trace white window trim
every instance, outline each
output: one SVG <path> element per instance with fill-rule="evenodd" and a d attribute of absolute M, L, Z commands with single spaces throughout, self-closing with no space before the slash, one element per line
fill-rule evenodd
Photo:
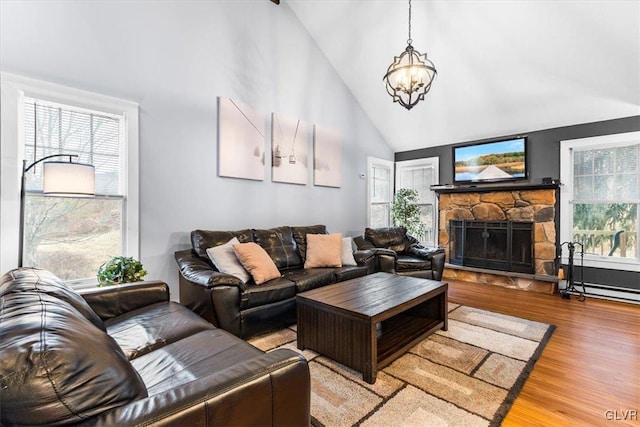
<path fill-rule="evenodd" d="M 640 139 L 640 132 L 629 132 L 602 136 L 560 141 L 560 180 L 563 184 L 560 189 L 560 242 L 572 242 L 573 210 L 570 203 L 573 192 L 573 168 L 571 160 L 571 151 L 576 147 L 583 148 L 587 147 L 594 148 L 611 144 L 639 143 Z M 589 267 L 613 269 L 629 271 L 640 271 L 640 260 L 585 254 L 584 259 L 584 265 Z M 563 251 L 562 262 L 567 263 L 568 259 Z M 574 263 L 578 260 L 574 256 Z"/>
<path fill-rule="evenodd" d="M 367 226 L 371 226 L 371 205 L 372 189 L 370 176 L 371 170 L 373 166 L 380 166 L 389 168 L 390 172 L 389 199 L 390 203 L 394 202 L 393 201 L 394 177 L 394 161 L 368 156 L 367 159 Z M 391 214 L 389 211 L 389 215 Z"/>
<path fill-rule="evenodd" d="M 124 255 L 139 259 L 139 121 L 137 103 L 21 76 L 2 72 L 0 76 L 0 101 L 2 105 L 0 117 L 0 156 L 1 160 L 0 181 L 0 234 L 2 238 L 0 242 L 0 271 L 4 272 L 16 267 L 18 262 L 19 217 L 20 201 L 20 186 L 24 152 L 23 131 L 24 122 L 23 100 L 24 96 L 125 116 L 127 135 L 127 144 L 123 144 L 125 151 L 125 162 L 124 187 L 126 191 L 126 216 L 124 220 Z M 91 284 L 95 284 L 95 280 L 91 279 Z"/>
<path fill-rule="evenodd" d="M 410 160 L 396 162 L 396 177 L 395 182 L 398 184 L 398 188 L 402 188 L 402 169 L 430 167 L 433 169 L 434 185 L 439 183 L 439 157 L 428 157 L 430 158 L 425 158 Z M 438 239 L 439 233 L 438 221 L 439 213 L 438 198 L 434 191 L 430 190 L 432 194 L 433 204 L 433 217 L 432 221 L 433 225 L 432 233 L 434 241 L 433 243 L 436 247 L 439 244 Z"/>

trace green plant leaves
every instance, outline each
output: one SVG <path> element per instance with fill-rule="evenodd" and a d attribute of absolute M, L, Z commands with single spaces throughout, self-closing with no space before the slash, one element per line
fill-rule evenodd
<path fill-rule="evenodd" d="M 98 286 L 104 286 L 141 281 L 148 272 L 144 269 L 142 263 L 136 260 L 132 257 L 117 256 L 104 263 L 98 270 L 97 279 L 98 277 Z"/>

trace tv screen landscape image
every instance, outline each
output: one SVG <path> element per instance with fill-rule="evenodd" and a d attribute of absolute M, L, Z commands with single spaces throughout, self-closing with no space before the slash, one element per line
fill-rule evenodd
<path fill-rule="evenodd" d="M 454 184 L 510 181 L 527 179 L 526 137 L 505 140 L 453 147 L 454 175 Z"/>

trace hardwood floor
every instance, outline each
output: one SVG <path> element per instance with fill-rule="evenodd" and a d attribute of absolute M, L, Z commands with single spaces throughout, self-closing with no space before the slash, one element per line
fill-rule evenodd
<path fill-rule="evenodd" d="M 449 301 L 475 307 L 556 325 L 556 329 L 519 396 L 505 419 L 503 426 L 640 426 L 640 305 L 615 302 L 588 297 L 582 303 L 573 295 L 570 300 L 563 299 L 558 295 L 545 295 L 487 285 L 447 280 L 449 284 Z"/>

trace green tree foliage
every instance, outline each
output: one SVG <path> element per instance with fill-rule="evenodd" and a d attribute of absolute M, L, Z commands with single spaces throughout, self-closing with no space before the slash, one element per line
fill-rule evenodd
<path fill-rule="evenodd" d="M 427 226 L 420 220 L 420 207 L 417 203 L 418 199 L 418 192 L 415 190 L 403 188 L 397 191 L 391 208 L 392 220 L 395 226 L 402 226 L 406 228 L 408 234 L 419 239 L 423 238 Z"/>
<path fill-rule="evenodd" d="M 637 227 L 637 204 L 631 203 L 613 203 L 611 204 L 574 204 L 573 209 L 574 235 L 580 236 L 582 231 L 609 231 L 613 232 L 621 230 L 625 231 L 624 237 L 626 241 L 627 248 L 634 247 Z M 586 244 L 585 252 L 597 252 L 597 247 L 604 243 L 605 245 L 611 242 L 611 235 L 596 235 L 581 243 Z M 582 240 L 579 236 L 577 240 Z M 629 252 L 633 254 L 634 250 Z"/>

